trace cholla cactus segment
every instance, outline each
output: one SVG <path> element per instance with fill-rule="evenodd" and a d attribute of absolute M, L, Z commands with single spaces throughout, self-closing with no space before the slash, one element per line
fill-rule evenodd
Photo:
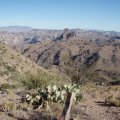
<path fill-rule="evenodd" d="M 62 88 L 63 89 L 67 90 L 68 86 L 67 85 L 63 85 Z"/>
<path fill-rule="evenodd" d="M 58 88 L 55 84 L 53 87 L 53 91 L 57 91 L 58 89 Z"/>
<path fill-rule="evenodd" d="M 69 89 L 71 89 L 72 85 L 71 84 L 66 87 Z"/>
<path fill-rule="evenodd" d="M 50 84 L 48 87 L 47 85 L 47 89 L 51 89 L 51 88 Z"/>
<path fill-rule="evenodd" d="M 80 90 L 76 88 L 75 87 L 74 92 L 77 94 L 81 93 L 80 92 Z"/>
<path fill-rule="evenodd" d="M 64 90 L 62 90 L 61 93 L 61 95 L 66 95 L 68 93 Z"/>
<path fill-rule="evenodd" d="M 61 95 L 61 100 L 64 101 L 65 100 L 65 96 L 63 95 Z"/>
<path fill-rule="evenodd" d="M 43 89 L 39 92 L 45 92 L 45 90 Z"/>
<path fill-rule="evenodd" d="M 32 96 L 29 94 L 26 95 L 26 100 L 29 101 L 32 99 Z"/>
<path fill-rule="evenodd" d="M 56 95 L 57 97 L 60 96 L 61 92 L 60 94 L 60 91 L 56 91 Z"/>
<path fill-rule="evenodd" d="M 26 94 L 26 98 L 29 98 L 30 94 Z"/>
<path fill-rule="evenodd" d="M 49 94 L 52 90 L 50 85 L 46 87 L 48 93 L 49 91 Z"/>
<path fill-rule="evenodd" d="M 50 93 L 48 96 L 48 99 L 52 98 L 51 97 Z"/>
<path fill-rule="evenodd" d="M 40 94 L 39 96 L 38 94 L 36 97 L 37 100 L 40 100 L 41 98 Z"/>

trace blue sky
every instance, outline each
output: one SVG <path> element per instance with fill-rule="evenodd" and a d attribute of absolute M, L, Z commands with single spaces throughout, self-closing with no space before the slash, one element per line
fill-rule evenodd
<path fill-rule="evenodd" d="M 0 26 L 10 26 L 17 25 L 26 26 L 30 26 L 35 28 L 48 29 L 63 29 L 67 27 L 68 28 L 77 28 L 90 29 L 109 30 L 120 31 L 120 0 L 0 0 Z"/>

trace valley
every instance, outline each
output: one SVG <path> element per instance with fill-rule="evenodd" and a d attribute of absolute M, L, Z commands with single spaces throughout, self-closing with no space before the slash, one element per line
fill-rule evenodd
<path fill-rule="evenodd" d="M 50 113 L 44 108 L 36 109 L 32 109 L 30 105 L 25 102 L 21 103 L 21 99 L 25 98 L 26 94 L 31 94 L 33 98 L 37 95 L 37 91 L 47 87 L 48 86 L 58 86 L 58 92 L 61 86 L 72 84 L 73 85 L 79 85 L 79 93 L 81 96 L 81 101 L 77 103 L 78 104 L 73 103 L 71 114 L 71 118 L 75 120 L 119 120 L 120 116 L 120 32 L 108 31 L 91 30 L 79 29 L 69 29 L 67 28 L 63 30 L 38 29 L 34 29 L 30 27 L 25 27 L 14 26 L 12 27 L 0 28 L 0 119 L 8 120 L 48 120 L 52 119 L 55 120 L 59 117 L 62 112 L 64 106 L 57 102 L 49 101 L 49 106 L 52 112 Z"/>

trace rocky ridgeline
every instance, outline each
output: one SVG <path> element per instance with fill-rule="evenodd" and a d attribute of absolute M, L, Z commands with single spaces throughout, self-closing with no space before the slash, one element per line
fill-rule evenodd
<path fill-rule="evenodd" d="M 74 31 L 70 31 L 70 30 L 66 28 L 67 29 L 64 29 L 63 33 L 58 37 L 54 40 L 65 40 L 72 39 L 76 37 L 76 32 Z"/>

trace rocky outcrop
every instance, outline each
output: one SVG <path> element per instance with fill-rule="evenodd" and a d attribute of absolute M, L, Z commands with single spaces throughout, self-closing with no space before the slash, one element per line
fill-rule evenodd
<path fill-rule="evenodd" d="M 72 39 L 76 37 L 76 35 L 75 31 L 70 31 L 70 30 L 66 28 L 67 29 L 64 29 L 63 33 L 58 37 L 54 40 L 65 40 Z"/>

